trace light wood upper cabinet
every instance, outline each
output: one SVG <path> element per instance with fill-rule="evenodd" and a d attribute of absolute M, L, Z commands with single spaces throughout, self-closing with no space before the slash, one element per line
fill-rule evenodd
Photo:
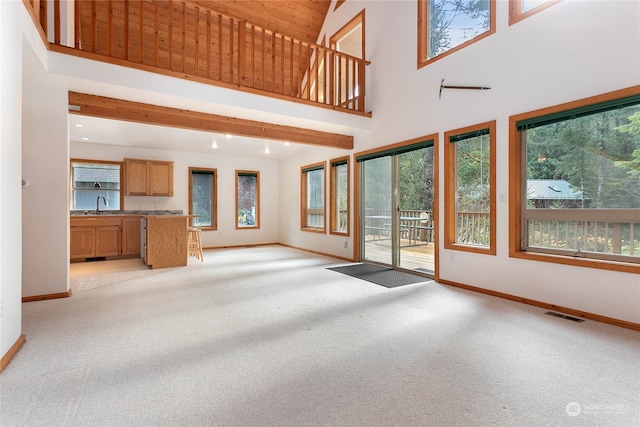
<path fill-rule="evenodd" d="M 149 164 L 149 191 L 150 195 L 163 196 L 173 196 L 173 162 L 150 161 Z"/>
<path fill-rule="evenodd" d="M 129 159 L 124 159 L 125 167 L 125 181 L 124 183 L 125 195 L 171 196 L 173 196 L 173 162 L 137 159 Z"/>
<path fill-rule="evenodd" d="M 125 163 L 125 195 L 148 195 L 148 161 L 144 160 L 130 159 L 124 159 Z"/>

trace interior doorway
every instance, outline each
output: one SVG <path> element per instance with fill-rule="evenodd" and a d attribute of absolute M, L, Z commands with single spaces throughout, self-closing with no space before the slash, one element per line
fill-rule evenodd
<path fill-rule="evenodd" d="M 360 260 L 425 274 L 432 276 L 436 275 L 436 207 L 437 194 L 435 180 L 437 174 L 435 138 L 385 147 L 375 151 L 356 154 L 358 179 L 359 253 Z"/>

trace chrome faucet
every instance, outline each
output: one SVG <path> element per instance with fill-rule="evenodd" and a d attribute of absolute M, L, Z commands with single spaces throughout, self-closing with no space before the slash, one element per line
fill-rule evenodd
<path fill-rule="evenodd" d="M 108 204 L 104 196 L 101 195 L 97 197 L 96 204 L 96 213 L 97 215 L 100 211 L 99 206 L 99 202 L 102 197 L 103 202 L 105 206 L 108 206 Z"/>

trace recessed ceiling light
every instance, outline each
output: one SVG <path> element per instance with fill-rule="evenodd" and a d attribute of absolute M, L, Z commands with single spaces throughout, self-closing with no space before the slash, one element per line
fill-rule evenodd
<path fill-rule="evenodd" d="M 86 137 L 83 137 L 82 139 L 83 141 L 87 141 L 90 139 Z"/>
<path fill-rule="evenodd" d="M 75 127 L 80 128 L 84 127 L 83 126 L 82 124 L 75 124 Z"/>
<path fill-rule="evenodd" d="M 266 146 L 264 150 L 265 155 L 266 154 L 269 154 L 270 152 L 270 150 L 268 146 Z"/>
<path fill-rule="evenodd" d="M 213 141 L 211 145 L 212 150 L 213 149 L 217 149 L 218 147 L 217 142 L 215 141 Z"/>
<path fill-rule="evenodd" d="M 232 137 L 232 135 L 230 134 L 225 134 L 225 138 L 227 139 L 231 139 Z"/>
<path fill-rule="evenodd" d="M 289 146 L 291 144 L 288 142 L 284 142 L 285 147 L 286 146 Z"/>

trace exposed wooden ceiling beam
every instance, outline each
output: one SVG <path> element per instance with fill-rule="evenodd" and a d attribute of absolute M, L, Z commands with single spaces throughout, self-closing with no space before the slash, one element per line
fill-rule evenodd
<path fill-rule="evenodd" d="M 344 135 L 288 126 L 223 116 L 200 112 L 142 103 L 94 95 L 73 92 L 69 92 L 69 113 L 118 120 L 195 130 L 229 134 L 250 137 L 328 147 L 346 149 L 353 149 L 353 136 Z"/>

